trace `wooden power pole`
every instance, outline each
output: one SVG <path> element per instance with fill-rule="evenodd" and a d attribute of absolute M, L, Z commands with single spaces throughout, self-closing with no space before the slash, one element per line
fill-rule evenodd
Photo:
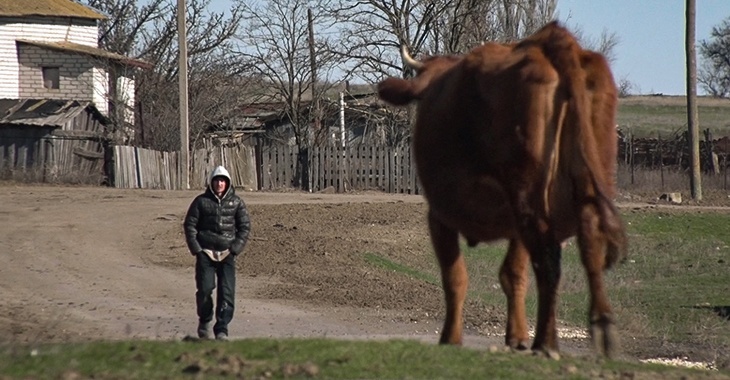
<path fill-rule="evenodd" d="M 177 13 L 178 31 L 179 57 L 179 98 L 180 120 L 180 157 L 179 164 L 180 188 L 186 190 L 190 188 L 189 134 L 188 111 L 188 75 L 186 33 L 186 4 L 185 0 L 177 0 L 178 15 Z"/>
<path fill-rule="evenodd" d="M 687 105 L 688 131 L 690 150 L 691 176 L 690 178 L 691 192 L 692 199 L 699 201 L 702 197 L 700 161 L 699 136 L 699 127 L 696 85 L 697 87 L 697 76 L 696 57 L 695 38 L 696 0 L 686 0 L 686 85 Z"/>
<path fill-rule="evenodd" d="M 319 97 L 316 91 L 317 73 L 317 66 L 315 53 L 314 38 L 313 16 L 311 9 L 307 9 L 308 25 L 308 43 L 310 59 L 311 82 L 312 104 L 312 112 L 314 115 L 313 121 L 314 127 L 314 135 L 321 138 L 321 119 L 319 103 Z"/>

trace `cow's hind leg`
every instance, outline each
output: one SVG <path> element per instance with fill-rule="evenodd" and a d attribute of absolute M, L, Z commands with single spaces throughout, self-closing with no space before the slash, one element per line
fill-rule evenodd
<path fill-rule="evenodd" d="M 465 300 L 468 283 L 468 278 L 464 259 L 458 245 L 458 232 L 449 228 L 436 219 L 433 214 L 429 212 L 429 228 L 433 246 L 440 265 L 442 281 L 446 304 L 446 316 L 440 339 L 440 344 L 462 344 L 463 321 L 463 305 Z"/>
<path fill-rule="evenodd" d="M 578 240 L 582 262 L 586 271 L 590 294 L 589 319 L 591 337 L 597 352 L 610 357 L 614 356 L 619 349 L 618 339 L 610 304 L 604 287 L 603 274 L 606 264 L 606 257 L 607 239 L 600 229 L 600 220 L 594 206 L 585 206 L 581 212 L 581 223 Z"/>
<path fill-rule="evenodd" d="M 528 348 L 527 342 L 529 338 L 526 316 L 525 305 L 525 300 L 526 294 L 529 284 L 528 269 L 529 261 L 529 255 L 526 248 L 518 238 L 510 240 L 508 251 L 500 270 L 500 282 L 503 290 L 507 298 L 508 310 L 507 325 L 505 338 L 506 344 L 510 348 L 522 351 Z"/>

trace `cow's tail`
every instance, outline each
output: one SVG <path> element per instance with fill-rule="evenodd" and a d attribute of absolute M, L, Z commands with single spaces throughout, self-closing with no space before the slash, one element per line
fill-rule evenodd
<path fill-rule="evenodd" d="M 627 241 L 625 227 L 616 207 L 610 197 L 607 186 L 609 182 L 602 174 L 604 170 L 597 153 L 598 149 L 590 116 L 590 106 L 588 102 L 585 74 L 580 64 L 580 54 L 581 50 L 574 37 L 564 28 L 554 22 L 549 24 L 536 34 L 541 41 L 545 53 L 556 69 L 568 93 L 568 113 L 571 119 L 566 126 L 572 130 L 564 132 L 572 134 L 575 138 L 584 164 L 571 170 L 584 170 L 591 183 L 575 184 L 583 187 L 588 186 L 593 187 L 595 194 L 591 197 L 587 194 L 599 213 L 600 221 L 600 227 L 607 240 L 605 267 L 607 269 L 625 258 L 627 253 Z M 584 178 L 584 174 L 578 176 Z"/>
<path fill-rule="evenodd" d="M 625 226 L 614 204 L 609 198 L 605 196 L 605 191 L 600 190 L 599 184 L 596 181 L 595 176 L 591 176 L 595 186 L 593 187 L 597 189 L 596 206 L 601 217 L 601 227 L 607 238 L 605 269 L 610 269 L 614 264 L 624 261 L 627 256 L 628 248 Z"/>

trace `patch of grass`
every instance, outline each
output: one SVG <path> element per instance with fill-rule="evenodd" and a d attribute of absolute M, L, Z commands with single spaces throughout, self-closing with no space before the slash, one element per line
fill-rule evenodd
<path fill-rule="evenodd" d="M 503 352 L 489 352 L 450 346 L 442 346 L 402 340 L 357 342 L 319 339 L 295 339 L 279 340 L 248 339 L 223 343 L 211 341 L 189 342 L 139 341 L 49 345 L 34 347 L 20 346 L 0 352 L 0 375 L 21 378 L 141 378 L 150 379 L 209 378 L 318 378 L 341 379 L 365 378 L 372 379 L 508 379 L 545 378 L 575 379 L 594 378 L 698 378 L 711 379 L 728 378 L 720 372 L 708 372 L 618 361 L 598 361 L 588 358 L 564 358 L 560 361 Z"/>
<path fill-rule="evenodd" d="M 462 247 L 467 261 L 467 266 L 470 277 L 470 296 L 476 296 L 488 305 L 502 309 L 506 309 L 506 299 L 501 289 L 498 276 L 500 267 L 507 251 L 507 242 L 489 245 L 482 245 L 472 248 Z M 588 296 L 583 268 L 574 243 L 570 240 L 562 255 L 562 277 L 560 295 L 561 309 L 561 319 L 581 326 L 585 325 Z M 533 274 L 530 270 L 530 289 L 526 297 L 526 311 L 529 318 L 537 315 L 537 292 Z"/>
<path fill-rule="evenodd" d="M 651 137 L 656 138 L 660 133 L 663 138 L 668 138 L 678 132 L 683 133 L 687 128 L 686 97 L 648 97 L 636 96 L 620 99 L 617 115 L 617 121 L 620 126 L 629 130 L 636 136 L 642 138 Z M 727 116 L 730 111 L 730 100 L 701 97 L 698 101 L 699 126 L 703 129 L 710 129 L 715 136 L 730 136 L 730 123 Z"/>
<path fill-rule="evenodd" d="M 439 278 L 431 274 L 420 271 L 415 269 L 395 262 L 375 253 L 365 253 L 364 257 L 365 261 L 375 266 L 388 270 L 404 274 L 413 278 L 418 279 L 431 284 L 440 286 L 441 283 Z"/>
<path fill-rule="evenodd" d="M 475 247 L 469 247 L 463 243 L 461 248 L 466 260 L 467 270 L 469 277 L 469 297 L 474 297 L 484 302 L 485 304 L 506 310 L 506 299 L 500 285 L 499 276 L 499 271 L 507 251 L 507 241 L 503 242 L 488 244 L 482 244 Z M 533 292 L 530 292 L 526 301 L 528 313 L 536 312 L 536 297 L 533 297 Z"/>
<path fill-rule="evenodd" d="M 644 329 L 626 331 L 639 337 L 644 336 L 660 337 L 666 341 L 700 343 L 708 348 L 719 349 L 730 346 L 730 324 L 713 311 L 713 307 L 730 306 L 730 232 L 726 226 L 730 223 L 730 215 L 722 213 L 683 213 L 643 212 L 624 215 L 630 235 L 630 250 L 629 261 L 617 269 L 618 276 L 610 278 L 609 288 L 614 290 L 611 295 L 614 302 L 631 315 L 644 315 Z"/>

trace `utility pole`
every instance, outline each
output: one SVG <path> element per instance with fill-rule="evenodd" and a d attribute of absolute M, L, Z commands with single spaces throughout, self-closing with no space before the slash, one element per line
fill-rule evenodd
<path fill-rule="evenodd" d="M 311 9 L 307 9 L 308 25 L 308 43 L 310 55 L 311 84 L 312 101 L 314 118 L 313 120 L 315 136 L 319 137 L 321 134 L 321 119 L 319 103 L 319 97 L 316 92 L 317 70 L 314 42 L 313 17 Z"/>
<path fill-rule="evenodd" d="M 686 83 L 688 130 L 690 149 L 691 177 L 690 176 L 691 193 L 692 199 L 698 201 L 702 200 L 699 139 L 699 125 L 696 88 L 697 82 L 696 52 L 695 45 L 695 38 L 696 0 L 686 0 L 686 37 L 685 41 L 686 51 Z"/>
<path fill-rule="evenodd" d="M 190 188 L 189 134 L 188 113 L 188 74 L 186 32 L 186 5 L 185 0 L 177 0 L 177 10 L 179 57 L 179 98 L 180 120 L 180 159 L 179 163 L 180 173 L 180 188 L 186 190 Z"/>

